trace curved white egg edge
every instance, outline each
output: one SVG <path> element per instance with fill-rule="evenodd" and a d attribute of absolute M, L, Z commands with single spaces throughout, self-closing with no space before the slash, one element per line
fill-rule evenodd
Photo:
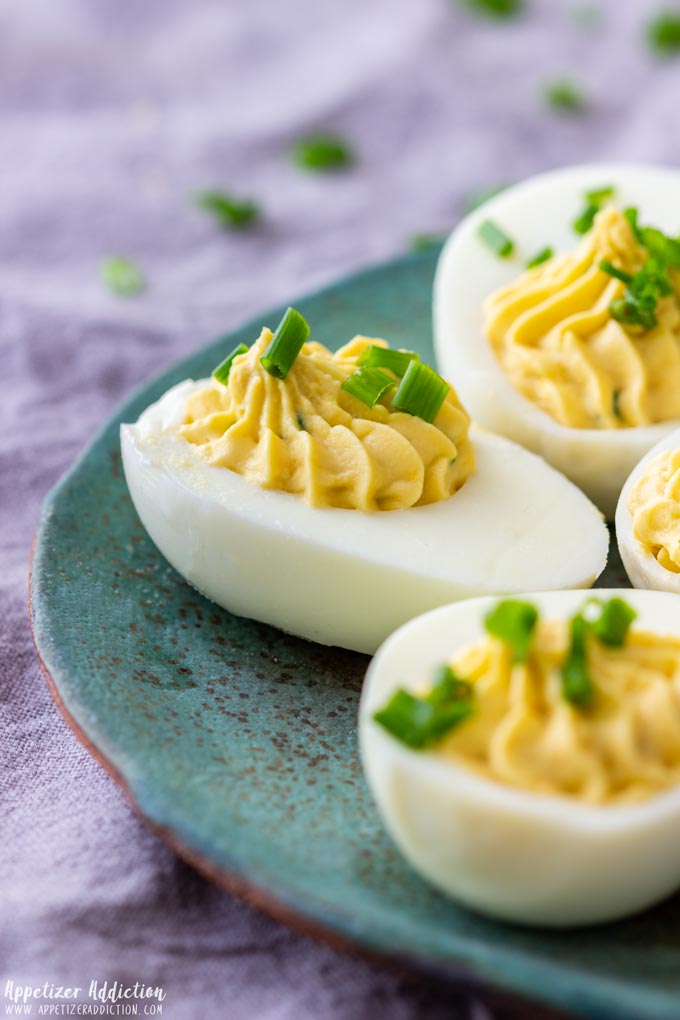
<path fill-rule="evenodd" d="M 457 650 L 484 636 L 483 615 L 498 599 L 485 596 L 433 610 L 407 623 L 387 639 L 378 650 L 366 674 L 359 710 L 361 754 L 366 767 L 367 758 L 364 749 L 367 738 L 379 742 L 381 753 L 400 756 L 424 780 L 446 786 L 454 784 L 463 793 L 480 799 L 500 810 L 510 809 L 513 814 L 536 820 L 547 820 L 555 826 L 573 831 L 600 833 L 637 829 L 642 824 L 657 824 L 669 817 L 680 815 L 680 785 L 638 804 L 603 806 L 588 805 L 555 795 L 538 794 L 503 785 L 427 751 L 412 750 L 389 735 L 372 717 L 397 688 L 415 689 L 427 684 L 437 666 L 451 658 Z M 680 633 L 680 603 L 673 593 L 635 589 L 597 589 L 596 595 L 603 598 L 624 597 L 639 613 L 636 626 L 661 634 Z M 564 617 L 575 612 L 586 598 L 595 594 L 588 590 L 522 593 L 515 597 L 529 601 L 540 598 L 543 606 L 554 604 L 554 618 Z M 466 638 L 457 642 L 437 633 L 443 622 L 457 619 L 455 630 L 465 631 Z M 419 660 L 417 668 L 407 676 L 409 645 L 412 641 L 428 653 Z M 377 691 L 376 680 L 385 668 L 385 662 L 395 665 L 393 678 Z"/>
<path fill-rule="evenodd" d="M 680 429 L 676 429 L 656 444 L 638 463 L 629 476 L 621 492 L 616 510 L 615 523 L 617 542 L 623 563 L 630 580 L 639 589 L 645 588 L 674 593 L 680 593 L 680 574 L 675 574 L 661 565 L 644 544 L 638 541 L 633 534 L 633 520 L 627 506 L 629 496 L 632 489 L 645 472 L 648 465 L 656 456 L 665 451 L 680 448 Z"/>
<path fill-rule="evenodd" d="M 470 214 L 454 229 L 444 246 L 435 271 L 433 314 L 436 358 L 443 375 L 459 381 L 457 387 L 464 404 L 470 403 L 473 417 L 488 428 L 503 433 L 511 429 L 514 439 L 555 462 L 554 442 L 563 448 L 562 460 L 555 465 L 580 484 L 579 472 L 593 488 L 602 487 L 598 466 L 594 465 L 592 481 L 585 463 L 579 464 L 570 472 L 570 461 L 589 457 L 594 447 L 608 453 L 613 450 L 622 462 L 614 468 L 626 475 L 638 459 L 653 445 L 680 426 L 680 420 L 618 430 L 576 429 L 561 425 L 512 387 L 483 333 L 481 301 L 475 336 L 452 340 L 458 333 L 458 317 L 454 312 L 455 294 L 449 280 L 456 275 L 459 249 L 465 254 L 465 245 L 473 243 L 489 266 L 489 275 L 493 277 L 503 265 L 508 271 L 504 280 L 499 280 L 487 289 L 486 296 L 524 271 L 524 265 L 500 259 L 485 248 L 477 235 L 478 226 L 486 219 L 503 221 L 506 210 L 530 191 L 545 189 L 549 197 L 552 188 L 573 183 L 576 204 L 580 193 L 598 181 L 616 184 L 618 192 L 635 191 L 642 177 L 652 189 L 656 181 L 672 186 L 680 193 L 680 172 L 670 168 L 646 166 L 642 164 L 587 164 L 564 168 L 537 175 L 507 189 Z M 613 515 L 617 494 L 609 492 L 599 498 L 605 513 Z M 510 414 L 512 425 L 503 421 L 506 414 Z M 569 220 L 570 210 L 564 210 L 565 221 Z M 482 415 L 476 408 L 486 405 Z M 574 245 L 581 240 L 574 234 Z"/>
<path fill-rule="evenodd" d="M 191 472 L 192 486 L 187 485 L 181 471 L 172 471 L 175 483 L 228 506 L 230 512 L 253 519 L 265 526 L 292 531 L 311 544 L 328 545 L 325 535 L 319 533 L 321 517 L 327 522 L 332 514 L 337 524 L 338 547 L 347 552 L 352 539 L 358 544 L 353 551 L 368 561 L 383 564 L 384 558 L 372 555 L 371 534 L 393 533 L 394 542 L 410 540 L 405 551 L 395 544 L 395 559 L 411 574 L 450 583 L 453 577 L 442 561 L 441 569 L 419 569 L 412 523 L 415 519 L 441 521 L 442 508 L 450 506 L 453 517 L 470 513 L 478 526 L 480 510 L 497 514 L 488 527 L 493 529 L 493 573 L 485 580 L 464 571 L 465 564 L 458 564 L 455 581 L 464 595 L 511 593 L 519 586 L 497 575 L 507 568 L 511 575 L 518 564 L 525 565 L 524 541 L 534 548 L 537 531 L 512 536 L 512 541 L 504 541 L 498 519 L 498 503 L 506 494 L 490 471 L 484 471 L 485 459 L 500 472 L 508 473 L 508 462 L 520 463 L 526 472 L 550 474 L 554 491 L 536 526 L 548 526 L 553 512 L 559 512 L 569 500 L 571 516 L 580 515 L 580 531 L 574 526 L 570 549 L 556 557 L 548 587 L 586 587 L 594 582 L 606 565 L 610 537 L 597 508 L 567 479 L 535 455 L 504 438 L 473 429 L 473 444 L 481 467 L 450 500 L 403 510 L 369 514 L 335 508 L 313 508 L 298 496 L 253 485 L 231 470 L 207 464 L 195 447 L 174 432 L 183 419 L 185 401 L 192 391 L 203 388 L 209 380 L 186 380 L 166 392 L 160 400 L 145 410 L 136 425 L 121 425 L 121 435 L 143 456 L 135 437 L 164 446 L 169 467 L 176 463 Z M 490 485 L 495 501 L 486 497 L 479 505 L 478 494 Z M 540 486 L 536 483 L 532 491 L 541 497 Z M 584 557 L 583 548 L 592 545 L 592 550 Z M 512 475 L 518 500 L 521 493 Z"/>

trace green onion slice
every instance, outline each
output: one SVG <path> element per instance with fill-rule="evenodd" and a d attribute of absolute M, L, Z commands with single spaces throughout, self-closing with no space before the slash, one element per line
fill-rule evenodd
<path fill-rule="evenodd" d="M 497 255 L 502 258 L 508 258 L 513 254 L 515 245 L 512 239 L 499 227 L 492 220 L 484 220 L 478 228 L 478 235 L 483 242 Z"/>
<path fill-rule="evenodd" d="M 594 598 L 589 600 L 584 607 L 583 614 L 594 637 L 602 643 L 610 647 L 622 647 L 625 641 L 630 628 L 637 616 L 636 611 L 626 602 L 622 598 L 615 597 L 605 601 Z"/>
<path fill-rule="evenodd" d="M 145 280 L 140 268 L 131 260 L 125 257 L 115 256 L 105 259 L 101 266 L 101 277 L 106 286 L 115 294 L 122 297 L 134 297 L 145 290 Z"/>
<path fill-rule="evenodd" d="M 570 645 L 567 657 L 562 667 L 562 696 L 569 702 L 579 708 L 587 708 L 591 703 L 595 694 L 593 682 L 588 671 L 586 651 L 586 639 L 589 625 L 581 614 L 576 614 L 572 619 L 570 625 Z"/>
<path fill-rule="evenodd" d="M 357 361 L 357 365 L 378 368 L 384 368 L 389 370 L 399 377 L 404 375 L 413 360 L 420 360 L 415 352 L 406 350 L 397 350 L 371 345 L 364 350 Z"/>
<path fill-rule="evenodd" d="M 545 247 L 537 253 L 526 262 L 526 268 L 529 269 L 534 268 L 553 258 L 554 252 L 552 247 Z"/>
<path fill-rule="evenodd" d="M 436 417 L 446 398 L 449 391 L 449 387 L 445 380 L 430 367 L 416 360 L 411 361 L 392 400 L 393 408 L 419 417 L 427 422 L 432 423 Z"/>
<path fill-rule="evenodd" d="M 680 269 L 680 242 L 668 236 L 658 229 L 651 227 L 638 228 L 641 242 L 647 249 L 652 257 L 665 265 Z"/>
<path fill-rule="evenodd" d="M 528 658 L 532 637 L 539 618 L 539 612 L 533 604 L 517 600 L 502 600 L 485 616 L 484 623 L 487 632 L 512 647 L 514 661 L 523 662 Z"/>
<path fill-rule="evenodd" d="M 293 308 L 289 307 L 278 326 L 269 345 L 260 360 L 262 365 L 268 373 L 278 379 L 285 379 L 300 351 L 310 334 L 310 328 L 307 322 L 301 314 Z"/>
<path fill-rule="evenodd" d="M 606 260 L 602 260 L 599 265 L 599 269 L 603 272 L 619 280 L 629 286 L 633 281 L 633 276 L 618 268 L 608 261 Z"/>
<path fill-rule="evenodd" d="M 222 228 L 236 230 L 245 228 L 251 225 L 259 218 L 260 212 L 259 208 L 253 201 L 240 199 L 221 191 L 205 191 L 195 194 L 195 200 L 196 204 L 211 215 Z"/>
<path fill-rule="evenodd" d="M 369 407 L 374 407 L 383 396 L 396 385 L 395 380 L 379 368 L 362 366 L 345 379 L 341 387 L 345 391 L 356 398 Z"/>
<path fill-rule="evenodd" d="M 614 197 L 616 190 L 613 185 L 609 185 L 594 189 L 586 192 L 584 197 L 589 204 L 600 206 L 609 199 Z"/>
<path fill-rule="evenodd" d="M 354 162 L 354 154 L 349 144 L 339 137 L 334 135 L 315 134 L 299 139 L 295 144 L 293 150 L 294 159 L 301 167 L 307 170 L 322 172 L 347 168 Z"/>
<path fill-rule="evenodd" d="M 442 665 L 435 671 L 432 689 L 422 698 L 402 689 L 396 691 L 385 707 L 374 714 L 374 719 L 394 737 L 413 749 L 421 749 L 435 743 L 470 716 L 473 710 L 473 690 L 471 685 L 457 677 L 449 665 Z"/>
<path fill-rule="evenodd" d="M 595 218 L 600 210 L 600 206 L 590 202 L 585 208 L 579 216 L 574 220 L 572 225 L 575 232 L 580 235 L 585 235 L 590 231 L 594 224 Z"/>
<path fill-rule="evenodd" d="M 235 359 L 242 354 L 246 354 L 249 348 L 245 344 L 241 343 L 213 370 L 212 374 L 213 378 L 224 385 L 227 385 L 228 380 L 232 365 Z"/>

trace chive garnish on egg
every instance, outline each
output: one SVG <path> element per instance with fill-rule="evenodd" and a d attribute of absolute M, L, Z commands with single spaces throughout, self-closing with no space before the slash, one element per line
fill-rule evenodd
<path fill-rule="evenodd" d="M 589 634 L 602 644 L 612 648 L 619 648 L 623 646 L 631 626 L 637 615 L 636 611 L 621 598 L 615 597 L 605 601 L 593 597 L 587 601 L 580 612 L 575 615 L 570 622 L 570 643 L 568 653 L 562 667 L 562 693 L 564 698 L 578 708 L 587 708 L 592 702 L 595 695 L 595 686 L 588 669 L 587 658 L 587 638 Z"/>
<path fill-rule="evenodd" d="M 362 353 L 358 359 L 357 364 L 363 366 L 388 369 L 401 378 L 413 360 L 419 361 L 419 357 L 415 352 L 406 350 L 397 350 L 370 345 Z"/>
<path fill-rule="evenodd" d="M 369 407 L 374 407 L 382 397 L 396 385 L 395 380 L 380 369 L 375 367 L 364 366 L 358 368 L 342 382 L 341 389 L 353 396 Z"/>
<path fill-rule="evenodd" d="M 533 604 L 519 600 L 503 600 L 487 613 L 484 619 L 484 624 L 487 632 L 509 646 L 513 651 L 513 658 L 516 663 L 526 661 L 530 652 L 531 640 L 539 618 L 539 612 Z"/>
<path fill-rule="evenodd" d="M 600 270 L 608 275 L 617 279 L 627 285 L 631 284 L 633 280 L 633 276 L 616 267 L 610 262 L 607 260 L 602 260 L 599 265 Z"/>
<path fill-rule="evenodd" d="M 285 379 L 310 333 L 309 325 L 302 315 L 293 308 L 289 307 L 278 326 L 269 345 L 260 360 L 263 367 L 269 374 L 280 380 Z"/>
<path fill-rule="evenodd" d="M 224 385 L 227 384 L 232 365 L 236 357 L 247 352 L 249 348 L 245 344 L 241 343 L 213 370 L 212 374 L 213 378 Z"/>
<path fill-rule="evenodd" d="M 515 246 L 513 240 L 496 224 L 490 220 L 484 220 L 478 228 L 478 235 L 483 242 L 488 247 L 497 255 L 502 258 L 508 258 L 513 254 Z"/>
<path fill-rule="evenodd" d="M 434 744 L 470 716 L 473 710 L 473 693 L 471 685 L 457 677 L 448 665 L 436 669 L 431 690 L 421 698 L 403 689 L 397 690 L 384 707 L 375 713 L 373 718 L 394 737 L 414 750 L 419 750 Z"/>
<path fill-rule="evenodd" d="M 584 209 L 574 221 L 572 225 L 575 232 L 580 235 L 584 235 L 590 231 L 593 226 L 595 218 L 604 204 L 615 195 L 615 189 L 611 184 L 586 191 L 584 197 L 586 204 Z"/>
<path fill-rule="evenodd" d="M 392 405 L 395 410 L 405 412 L 418 417 L 429 423 L 433 422 L 442 406 L 449 391 L 449 387 L 445 380 L 429 366 L 424 364 L 417 360 L 411 360 L 407 369 L 392 400 Z"/>
<path fill-rule="evenodd" d="M 600 642 L 610 647 L 622 647 L 632 624 L 637 616 L 636 611 L 626 602 L 622 598 L 615 597 L 605 601 L 594 598 L 588 601 L 584 609 L 584 614 L 593 635 Z"/>
<path fill-rule="evenodd" d="M 529 269 L 536 267 L 551 259 L 554 253 L 552 247 L 545 247 L 538 252 L 526 261 L 526 268 Z"/>
<path fill-rule="evenodd" d="M 587 667 L 586 646 L 586 639 L 588 627 L 585 618 L 580 614 L 576 614 L 570 622 L 570 644 L 568 654 L 561 671 L 562 679 L 562 696 L 572 704 L 580 708 L 586 708 L 591 704 L 594 694 L 594 686 Z"/>

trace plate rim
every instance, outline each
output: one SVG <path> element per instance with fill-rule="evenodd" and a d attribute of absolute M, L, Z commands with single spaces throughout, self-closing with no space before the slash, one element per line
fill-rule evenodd
<path fill-rule="evenodd" d="M 220 866 L 189 845 L 168 827 L 163 826 L 145 813 L 123 774 L 98 746 L 68 708 L 40 650 L 33 601 L 33 583 L 36 552 L 44 541 L 51 510 L 61 494 L 110 430 L 143 394 L 166 383 L 180 365 L 208 351 L 227 337 L 245 330 L 258 328 L 263 318 L 282 314 L 288 303 L 265 310 L 237 323 L 218 337 L 181 355 L 161 371 L 144 380 L 117 403 L 64 472 L 46 492 L 30 550 L 28 580 L 28 612 L 35 654 L 49 691 L 63 718 L 80 743 L 122 790 L 135 813 L 177 855 L 211 882 L 297 932 L 323 942 L 334 950 L 401 971 L 423 973 L 446 981 L 463 991 L 472 991 L 488 1003 L 496 1003 L 501 1010 L 521 1009 L 526 1020 L 572 1020 L 584 1010 L 595 1010 L 603 1019 L 620 1006 L 601 985 L 610 985 L 611 979 L 595 976 L 577 998 L 579 1004 L 555 1005 L 554 1001 L 534 997 L 526 991 L 527 979 L 513 982 L 505 973 L 500 979 L 454 957 L 438 960 L 424 952 L 388 951 L 330 921 L 322 921 L 312 910 L 308 913 L 244 875 Z M 321 298 L 390 269 L 437 260 L 439 248 L 414 252 L 376 262 L 342 276 L 326 285 L 298 296 L 292 303 Z M 676 1020 L 678 1004 L 669 992 L 658 992 L 660 1011 L 649 1015 L 649 1020 Z M 547 979 L 561 969 L 550 961 L 538 964 Z"/>

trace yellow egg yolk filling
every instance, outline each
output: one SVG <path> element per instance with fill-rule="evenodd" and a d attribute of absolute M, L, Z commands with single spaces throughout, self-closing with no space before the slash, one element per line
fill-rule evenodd
<path fill-rule="evenodd" d="M 484 330 L 506 375 L 517 390 L 562 425 L 576 428 L 613 429 L 646 425 L 680 417 L 680 281 L 677 271 L 669 272 L 676 293 L 660 300 L 656 310 L 657 325 L 648 331 L 623 325 L 611 316 L 610 304 L 624 295 L 627 285 L 599 269 L 602 259 L 633 276 L 649 256 L 637 239 L 624 215 L 612 206 L 599 212 L 592 229 L 574 253 L 557 256 L 523 274 L 516 281 L 491 295 L 484 307 Z"/>
<path fill-rule="evenodd" d="M 627 508 L 632 517 L 634 538 L 666 569 L 675 573 L 680 573 L 680 449 L 661 453 L 650 461 L 644 473 L 630 491 L 627 502 Z"/>
<path fill-rule="evenodd" d="M 226 386 L 214 380 L 188 397 L 180 433 L 212 465 L 226 467 L 254 485 L 298 495 L 314 506 L 374 511 L 403 509 L 437 502 L 453 495 L 474 470 L 474 452 L 468 435 L 469 418 L 451 387 L 432 425 L 418 417 L 392 409 L 388 395 L 372 409 L 341 388 L 343 381 L 356 370 L 358 358 L 369 345 L 387 347 L 385 341 L 358 336 L 334 354 L 319 343 L 306 343 L 284 380 L 275 379 L 259 363 L 271 340 L 272 332 L 265 328 L 250 350 L 234 359 Z"/>
<path fill-rule="evenodd" d="M 561 670 L 569 640 L 569 623 L 542 620 L 536 627 L 528 660 L 515 664 L 511 647 L 491 636 L 460 652 L 451 667 L 474 687 L 474 709 L 469 718 L 440 742 L 435 753 L 498 783 L 539 794 L 564 796 L 591 804 L 609 805 L 639 802 L 680 782 L 680 639 L 631 629 L 622 648 L 607 647 L 590 636 L 587 640 L 588 670 L 595 688 L 595 697 L 589 709 L 575 707 L 563 697 Z"/>

